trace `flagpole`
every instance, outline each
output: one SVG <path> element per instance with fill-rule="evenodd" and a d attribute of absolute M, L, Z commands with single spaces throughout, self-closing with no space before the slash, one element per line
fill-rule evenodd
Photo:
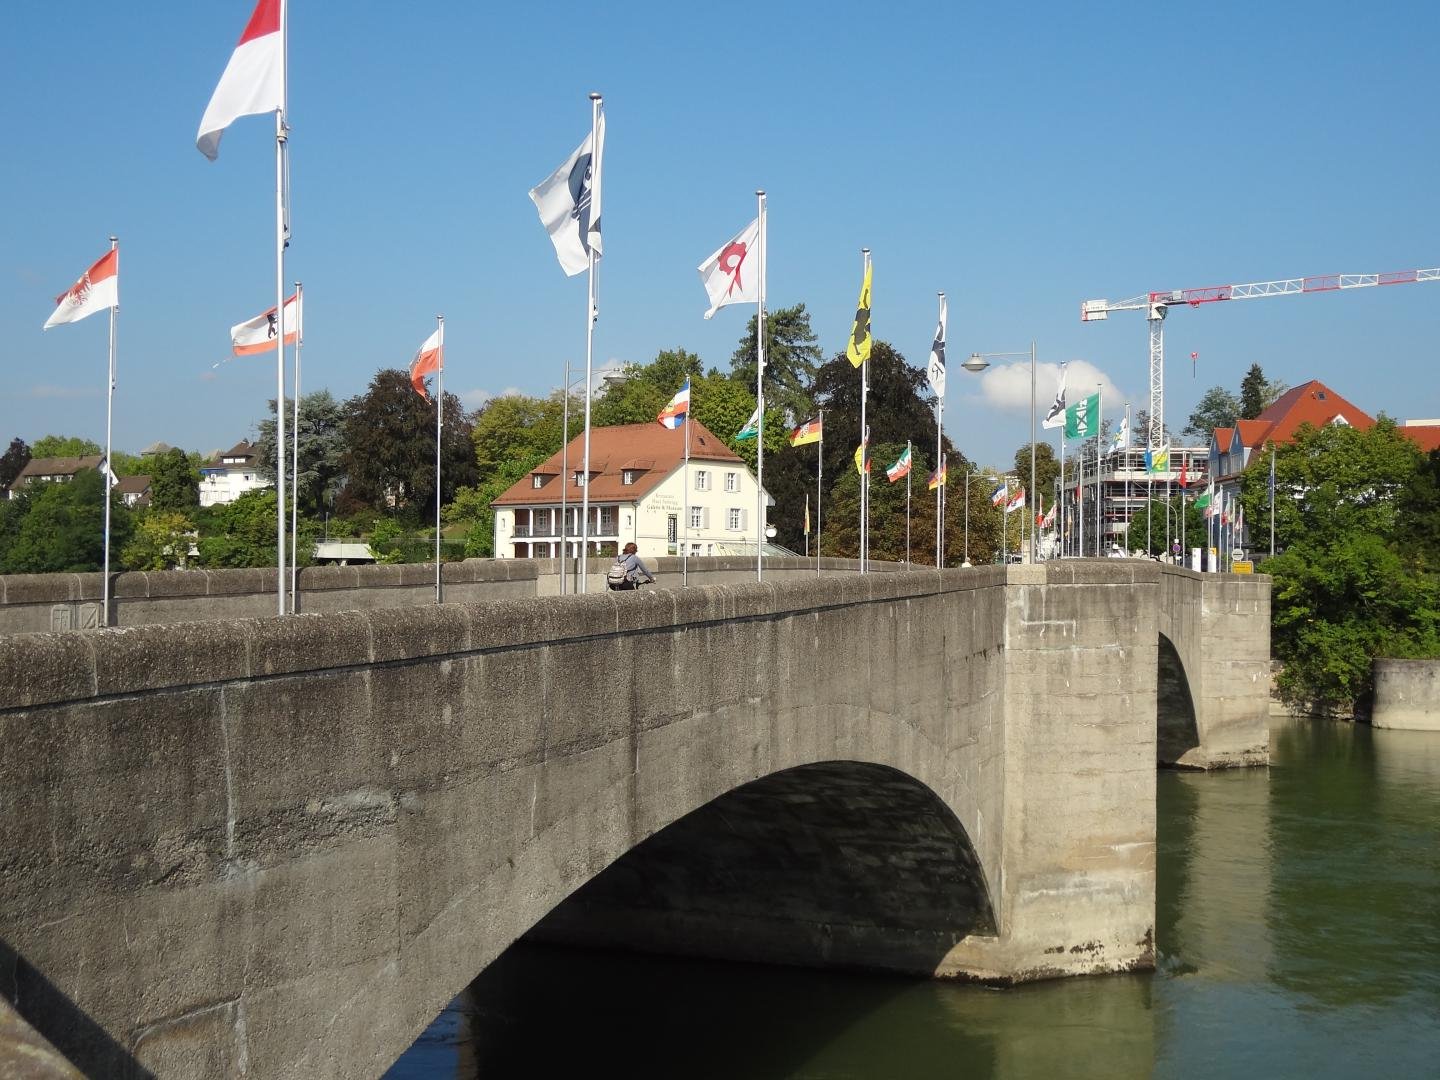
<path fill-rule="evenodd" d="M 583 456 L 582 468 L 584 477 L 582 492 L 581 557 L 579 577 L 579 593 L 584 594 L 588 589 L 588 523 L 590 464 L 593 349 L 593 329 L 598 313 L 596 307 L 596 256 L 587 236 L 588 270 L 586 345 L 586 377 Z M 592 104 L 592 124 L 590 142 L 592 150 L 592 174 L 599 164 L 595 157 L 599 113 L 603 95 L 591 91 L 589 98 Z M 687 440 L 687 466 L 688 462 L 688 444 Z"/>
<path fill-rule="evenodd" d="M 567 510 L 566 487 L 568 480 L 568 414 L 570 381 L 569 377 L 570 363 L 567 355 L 564 368 L 564 380 L 562 388 L 562 460 L 560 498 L 560 519 L 558 531 L 560 536 L 559 555 L 559 593 L 565 595 L 565 563 L 568 556 Z"/>
<path fill-rule="evenodd" d="M 435 602 L 439 604 L 443 603 L 441 576 L 441 461 L 443 417 L 444 325 L 444 315 L 437 314 L 439 361 L 437 367 L 436 402 L 437 413 L 436 424 L 435 552 Z"/>
<path fill-rule="evenodd" d="M 943 513 L 945 484 L 937 484 L 936 491 L 936 569 L 942 569 L 943 533 L 944 517 Z M 943 454 L 943 395 L 936 393 L 937 448 L 936 459 L 936 478 L 939 480 Z M 940 312 L 943 318 L 945 308 L 945 293 L 942 291 L 937 293 Z"/>
<path fill-rule="evenodd" d="M 809 548 L 810 534 L 809 495 L 807 490 L 806 495 L 805 513 L 804 522 L 805 526 L 804 533 L 805 556 L 808 557 L 810 553 Z"/>
<path fill-rule="evenodd" d="M 1057 502 L 1059 507 L 1058 527 L 1059 531 L 1059 557 L 1064 558 L 1066 553 L 1067 525 L 1067 517 L 1064 506 L 1066 489 L 1065 484 L 1065 432 L 1062 424 L 1058 438 L 1060 453 L 1060 472 L 1058 482 Z"/>
<path fill-rule="evenodd" d="M 867 569 L 869 518 L 869 475 L 867 402 L 868 396 L 868 355 L 861 363 L 862 383 L 861 446 L 861 479 L 859 558 L 860 564 L 859 570 L 863 574 Z M 869 272 L 871 261 L 870 249 L 862 248 L 865 273 Z"/>
<path fill-rule="evenodd" d="M 759 223 L 760 272 L 757 300 L 757 368 L 756 385 L 757 407 L 757 518 L 756 525 L 757 547 L 757 581 L 763 580 L 763 543 L 765 527 L 766 509 L 763 485 L 764 443 L 764 421 L 765 401 L 763 389 L 765 358 L 766 245 L 767 241 L 766 192 L 762 189 L 756 191 Z M 687 413 L 687 446 L 688 442 L 688 417 Z"/>
<path fill-rule="evenodd" d="M 1276 451 L 1275 446 L 1272 442 L 1272 452 L 1270 466 L 1269 488 L 1270 514 L 1270 549 L 1269 554 L 1272 559 L 1275 555 L 1275 520 L 1276 478 L 1275 472 L 1276 460 Z"/>
<path fill-rule="evenodd" d="M 911 537 L 910 533 L 911 517 L 911 473 L 913 469 L 906 472 L 906 563 L 908 568 L 911 562 Z M 911 440 L 907 439 L 907 445 L 906 456 L 908 460 L 911 456 Z"/>
<path fill-rule="evenodd" d="M 115 385 L 118 297 L 118 258 L 117 254 L 116 287 L 116 303 L 110 307 L 106 409 L 106 439 L 104 469 L 101 477 L 104 507 L 103 516 L 103 555 L 101 627 L 111 626 L 110 603 L 110 566 L 111 510 L 112 437 L 113 396 Z M 109 237 L 112 251 L 118 251 L 118 237 L 113 235 Z"/>
<path fill-rule="evenodd" d="M 1101 469 L 1103 400 L 1103 384 L 1097 384 L 1097 407 L 1095 419 L 1096 436 L 1095 441 L 1096 451 L 1095 468 L 1096 494 L 1096 558 L 1103 557 L 1102 549 L 1103 535 L 1103 519 L 1102 512 L 1103 496 L 1102 473 Z"/>
<path fill-rule="evenodd" d="M 823 485 L 823 445 L 824 437 L 823 408 L 816 413 L 820 429 L 820 436 L 817 447 L 817 491 L 815 533 L 815 569 L 818 576 L 820 570 L 822 517 Z"/>
<path fill-rule="evenodd" d="M 688 533 L 690 516 L 688 499 L 689 485 L 690 437 L 690 425 L 689 412 L 692 405 L 687 401 L 683 422 L 685 432 L 684 439 L 684 457 L 682 475 L 682 507 L 684 516 L 681 553 L 682 567 L 682 589 L 688 585 Z"/>
<path fill-rule="evenodd" d="M 275 114 L 276 162 L 276 310 L 277 321 L 276 360 L 277 393 L 276 412 L 277 576 L 277 614 L 283 616 L 286 612 L 286 528 L 284 466 L 286 439 L 284 408 L 285 374 L 283 337 L 286 223 L 285 161 L 288 143 L 286 117 L 288 106 L 288 2 L 280 0 L 281 66 L 281 103 Z"/>
<path fill-rule="evenodd" d="M 290 613 L 298 613 L 298 426 L 301 392 L 301 356 L 303 340 L 303 285 L 298 280 L 295 284 L 296 294 L 296 339 L 294 353 L 294 403 L 291 433 L 292 452 L 291 501 L 291 548 Z M 284 321 L 282 308 L 278 326 L 283 351 Z"/>

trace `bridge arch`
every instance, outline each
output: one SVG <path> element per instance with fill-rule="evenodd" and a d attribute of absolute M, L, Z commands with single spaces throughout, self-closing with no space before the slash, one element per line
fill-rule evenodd
<path fill-rule="evenodd" d="M 1158 635 L 1157 680 L 1157 759 L 1160 764 L 1173 765 L 1181 762 L 1185 755 L 1202 746 L 1194 697 L 1184 663 L 1174 643 L 1163 632 Z"/>
<path fill-rule="evenodd" d="M 970 935 L 995 933 L 994 905 L 984 869 L 961 821 L 934 791 L 898 769 L 868 762 L 843 760 L 797 766 L 757 779 L 709 802 L 632 848 L 547 915 L 527 936 L 542 941 L 810 966 L 879 967 L 930 976 L 957 943 Z"/>

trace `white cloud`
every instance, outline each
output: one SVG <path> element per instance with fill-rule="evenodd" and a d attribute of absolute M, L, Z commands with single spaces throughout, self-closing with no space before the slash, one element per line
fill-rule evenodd
<path fill-rule="evenodd" d="M 1029 409 L 1031 398 L 1030 366 L 1028 361 L 996 364 L 982 375 L 980 381 L 980 396 L 989 407 L 1002 411 L 1023 413 Z M 1093 392 L 1098 385 L 1102 394 L 1102 405 L 1105 413 L 1119 413 L 1128 398 L 1124 390 L 1116 385 L 1106 373 L 1087 361 L 1077 360 L 1068 364 L 1067 387 L 1067 401 L 1071 403 Z M 1055 363 L 1037 362 L 1034 395 L 1037 414 L 1042 417 L 1053 401 L 1059 386 L 1061 365 Z"/>

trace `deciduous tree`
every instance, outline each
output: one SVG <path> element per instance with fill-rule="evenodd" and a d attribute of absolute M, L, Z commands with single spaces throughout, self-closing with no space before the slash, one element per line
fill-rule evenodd
<path fill-rule="evenodd" d="M 332 501 L 344 482 L 345 435 L 344 431 L 345 407 L 334 399 L 327 389 L 302 396 L 299 423 L 299 496 L 301 513 L 317 518 Z M 275 404 L 273 398 L 270 402 L 270 417 L 259 424 L 259 434 L 256 446 L 257 470 L 264 479 L 273 484 L 275 475 Z M 286 442 L 292 437 L 293 398 L 286 403 Z M 430 431 L 433 475 L 433 411 Z M 290 473 L 291 459 L 287 455 L 286 474 Z"/>
<path fill-rule="evenodd" d="M 10 443 L 4 455 L 0 457 L 0 498 L 4 498 L 7 490 L 31 459 L 32 455 L 30 448 L 21 438 L 15 436 Z"/>
<path fill-rule="evenodd" d="M 1190 415 L 1181 435 L 1200 437 L 1208 441 L 1212 436 L 1215 429 L 1232 428 L 1240 415 L 1241 405 L 1239 397 L 1220 386 L 1214 386 L 1205 392 Z"/>

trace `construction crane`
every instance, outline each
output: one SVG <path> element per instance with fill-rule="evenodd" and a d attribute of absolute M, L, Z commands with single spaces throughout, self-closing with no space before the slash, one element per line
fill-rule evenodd
<path fill-rule="evenodd" d="M 1112 302 L 1105 299 L 1082 301 L 1081 322 L 1106 320 L 1110 312 L 1138 310 L 1146 311 L 1149 325 L 1150 403 L 1146 447 L 1157 451 L 1163 444 L 1164 388 L 1164 322 L 1170 307 L 1180 305 L 1195 307 L 1210 303 L 1433 281 L 1440 281 L 1440 267 L 1371 274 L 1338 274 L 1147 293 L 1127 300 Z"/>

